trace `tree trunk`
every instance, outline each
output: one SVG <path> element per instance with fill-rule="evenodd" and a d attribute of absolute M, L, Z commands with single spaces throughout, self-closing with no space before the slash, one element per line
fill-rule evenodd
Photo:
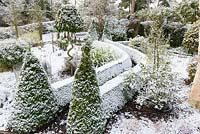
<path fill-rule="evenodd" d="M 191 92 L 189 96 L 189 100 L 190 104 L 194 106 L 196 108 L 200 109 L 200 38 L 199 38 L 199 42 L 198 53 L 198 65 L 196 74 L 194 80 L 192 87 L 192 88 Z M 200 37 L 200 26 L 199 28 L 199 37 Z M 200 0 L 199 2 L 199 10 L 200 8 Z"/>
<path fill-rule="evenodd" d="M 157 0 L 156 6 L 158 7 L 159 5 L 160 0 Z"/>
<path fill-rule="evenodd" d="M 133 14 L 135 9 L 135 0 L 131 0 L 130 5 L 130 14 Z"/>

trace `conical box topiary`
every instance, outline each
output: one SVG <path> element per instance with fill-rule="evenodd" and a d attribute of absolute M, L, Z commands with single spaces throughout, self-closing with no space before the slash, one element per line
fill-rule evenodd
<path fill-rule="evenodd" d="M 86 41 L 86 43 L 83 47 L 82 51 L 83 51 L 82 57 L 78 68 L 75 73 L 75 77 L 72 90 L 72 98 L 70 103 L 70 107 L 68 116 L 67 127 L 67 133 L 70 134 L 78 133 L 85 134 L 99 134 L 103 133 L 104 129 L 104 122 L 105 124 L 102 114 L 102 110 L 101 103 L 102 101 L 100 96 L 98 83 L 97 81 L 95 69 L 93 67 L 91 58 L 90 54 L 91 46 L 89 41 Z"/>
<path fill-rule="evenodd" d="M 88 30 L 88 34 L 90 37 L 92 41 L 97 40 L 98 40 L 98 35 L 96 29 L 96 25 L 94 21 L 92 21 L 92 24 L 91 22 L 90 26 Z"/>
<path fill-rule="evenodd" d="M 49 121 L 52 120 L 58 110 L 57 102 L 56 101 L 52 92 L 51 87 L 48 80 L 47 74 L 46 74 L 44 69 L 43 68 L 40 64 L 38 59 L 29 52 L 27 52 L 25 58 L 19 78 L 18 89 L 16 92 L 13 104 L 13 112 L 7 126 L 12 132 L 19 134 L 25 134 L 36 131 L 38 128 L 44 125 Z"/>
<path fill-rule="evenodd" d="M 104 25 L 104 28 L 102 37 L 103 39 L 107 39 L 112 40 L 111 29 L 110 29 L 108 20 L 107 19 Z"/>

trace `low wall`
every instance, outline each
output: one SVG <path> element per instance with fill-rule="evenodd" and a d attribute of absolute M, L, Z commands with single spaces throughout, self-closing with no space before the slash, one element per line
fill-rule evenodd
<path fill-rule="evenodd" d="M 125 71 L 129 70 L 132 66 L 132 63 L 130 58 L 128 54 L 122 50 L 115 46 L 111 44 L 103 42 L 97 41 L 96 40 L 93 44 L 94 48 L 95 47 L 101 48 L 100 47 L 104 48 L 108 48 L 114 51 L 120 58 L 96 69 L 98 82 L 99 82 L 99 85 L 102 85 L 113 78 L 117 76 Z M 60 105 L 63 106 L 70 102 L 71 96 L 71 89 L 74 77 L 73 77 L 66 79 L 52 84 L 54 91 L 54 93 Z"/>
<path fill-rule="evenodd" d="M 124 98 L 123 87 L 123 82 L 124 76 L 133 72 L 137 73 L 139 71 L 140 67 L 140 63 L 145 63 L 145 55 L 137 50 L 131 48 L 118 43 L 107 40 L 104 42 L 96 42 L 94 43 L 99 43 L 99 46 L 105 45 L 104 47 L 106 47 L 106 45 L 110 46 L 111 46 L 115 49 L 122 49 L 121 51 L 123 55 L 120 62 L 120 60 L 110 63 L 97 69 L 97 75 L 98 79 L 100 78 L 104 78 L 103 84 L 100 87 L 100 95 L 101 93 L 103 103 L 102 103 L 104 111 L 105 118 L 110 118 L 114 112 L 115 112 L 123 107 L 127 101 L 125 97 Z M 54 89 L 54 93 L 59 102 L 60 105 L 63 106 L 70 102 L 72 91 L 71 92 L 72 83 L 74 78 L 72 76 L 71 78 L 55 83 L 52 85 Z M 125 63 L 126 62 L 125 58 L 128 54 L 134 61 L 137 65 L 131 68 L 125 65 L 125 68 L 123 72 L 121 71 L 115 73 L 117 74 L 113 75 L 112 73 L 113 72 L 115 72 L 112 68 L 117 66 L 122 63 L 122 69 L 124 67 L 123 63 Z M 110 64 L 114 64 L 112 66 L 110 65 L 111 68 L 106 67 Z M 126 53 L 123 53 L 125 49 Z M 113 76 L 111 78 L 111 73 Z M 124 58 L 123 62 L 122 61 Z"/>
<path fill-rule="evenodd" d="M 136 64 L 136 66 L 135 66 L 129 70 L 121 74 L 109 81 L 104 84 L 105 85 L 100 86 L 101 93 L 103 101 L 103 106 L 106 118 L 110 118 L 114 112 L 115 112 L 123 107 L 127 101 L 126 97 L 124 95 L 124 88 L 123 82 L 124 76 L 134 72 L 134 73 L 138 73 L 140 70 L 140 64 L 145 64 L 146 62 L 146 56 L 142 53 L 139 51 L 135 49 L 133 49 L 127 46 L 125 46 L 119 43 L 110 41 L 111 40 L 105 40 L 105 42 L 116 46 L 128 53 L 131 58 Z"/>

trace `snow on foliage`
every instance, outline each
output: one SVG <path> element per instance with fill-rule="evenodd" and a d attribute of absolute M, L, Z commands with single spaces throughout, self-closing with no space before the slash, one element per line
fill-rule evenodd
<path fill-rule="evenodd" d="M 60 9 L 58 11 L 57 16 L 55 22 L 55 27 L 59 33 L 60 32 L 66 31 L 74 33 L 79 32 L 83 29 L 84 25 L 83 19 L 80 16 L 80 15 L 75 7 L 70 5 L 62 5 Z"/>
<path fill-rule="evenodd" d="M 136 101 L 140 106 L 144 105 L 148 107 L 152 107 L 159 110 L 166 110 L 168 105 L 169 105 L 173 102 L 174 98 L 173 94 L 171 93 L 176 90 L 175 81 L 176 80 L 174 76 L 175 76 L 171 71 L 171 69 L 168 64 L 165 64 L 161 66 L 156 70 L 155 71 L 152 65 L 143 65 L 141 66 L 142 70 L 137 74 L 136 73 L 132 73 L 126 76 L 125 81 L 125 90 L 127 90 L 127 93 L 131 93 L 131 97 L 133 93 L 138 94 Z"/>
<path fill-rule="evenodd" d="M 83 55 L 79 66 L 77 70 L 76 69 L 75 77 L 73 85 L 72 94 L 72 99 L 70 103 L 70 108 L 68 116 L 67 126 L 67 130 L 69 134 L 79 133 L 90 134 L 98 134 L 103 133 L 104 129 L 104 123 L 102 109 L 102 101 L 100 96 L 98 83 L 97 81 L 96 74 L 95 70 L 92 65 L 92 61 L 90 57 L 90 54 L 91 46 L 89 41 L 88 40 L 83 48 Z"/>
<path fill-rule="evenodd" d="M 140 35 L 137 36 L 134 38 L 130 40 L 130 44 L 129 45 L 134 48 L 139 50 L 140 51 L 144 53 L 146 52 L 146 48 L 148 44 L 147 39 L 146 39 L 142 36 L 138 36 Z"/>
<path fill-rule="evenodd" d="M 106 24 L 105 22 L 103 37 L 114 41 L 123 41 L 127 39 L 125 26 L 122 25 L 118 19 L 113 16 L 108 16 L 106 19 Z"/>
<path fill-rule="evenodd" d="M 4 40 L 6 41 L 1 41 L 0 44 L 1 45 L 0 52 L 0 67 L 1 65 L 4 66 L 11 67 L 16 64 L 20 62 L 22 62 L 26 48 L 27 47 L 25 42 L 16 40 Z"/>
<path fill-rule="evenodd" d="M 89 28 L 88 31 L 88 35 L 90 36 L 91 40 L 94 40 L 92 41 L 97 40 L 98 40 L 98 35 L 96 29 L 96 25 L 94 21 L 91 22 L 93 23 L 91 23 Z"/>
<path fill-rule="evenodd" d="M 44 70 L 41 66 L 38 59 L 35 57 L 29 52 L 27 52 L 22 68 L 19 79 L 18 88 L 16 92 L 14 100 L 13 105 L 14 110 L 13 111 L 7 127 L 13 132 L 21 134 L 26 133 L 28 133 L 34 131 L 39 127 L 40 127 L 46 123 L 53 118 L 53 117 L 58 110 L 57 103 L 53 95 L 48 79 L 47 75 Z"/>
<path fill-rule="evenodd" d="M 114 41 L 123 41 L 127 39 L 126 30 L 126 29 L 125 25 L 121 24 L 120 22 L 116 17 L 112 16 L 108 16 L 107 20 L 108 22 L 109 28 L 110 26 L 112 39 Z"/>
<path fill-rule="evenodd" d="M 200 21 L 195 22 L 192 26 L 191 29 L 190 29 L 185 33 L 184 38 L 182 44 L 185 49 L 190 54 L 197 54 L 198 50 L 199 40 L 199 33 Z"/>
<path fill-rule="evenodd" d="M 104 23 L 104 28 L 102 37 L 103 39 L 107 39 L 112 40 L 111 32 L 111 28 L 109 27 L 109 23 L 106 19 L 105 25 Z"/>

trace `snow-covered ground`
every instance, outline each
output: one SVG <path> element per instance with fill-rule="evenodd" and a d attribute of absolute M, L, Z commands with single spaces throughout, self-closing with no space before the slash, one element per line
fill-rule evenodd
<path fill-rule="evenodd" d="M 16 74 L 13 72 L 3 72 L 5 73 L 0 73 L 0 131 L 3 130 L 5 130 L 5 127 L 7 123 L 8 118 L 10 114 L 11 108 L 12 97 L 16 88 Z M 64 60 L 67 56 L 67 52 L 65 51 L 59 50 L 56 46 L 55 48 L 55 52 L 53 52 L 53 48 L 51 44 L 46 44 L 42 49 L 37 47 L 32 48 L 32 51 L 35 56 L 40 59 L 41 63 L 43 62 L 44 63 L 45 62 L 51 66 L 50 71 L 53 82 L 63 78 L 60 78 L 59 73 L 63 68 L 65 66 L 64 63 L 65 63 Z M 78 45 L 77 47 L 71 51 L 72 56 L 73 55 L 81 55 L 81 51 Z"/>
<path fill-rule="evenodd" d="M 173 67 L 173 71 L 178 74 L 178 78 L 177 83 L 178 89 L 175 93 L 178 99 L 176 109 L 175 111 L 178 116 L 178 118 L 172 117 L 166 121 L 167 120 L 162 119 L 156 122 L 151 121 L 149 118 L 142 117 L 141 119 L 136 118 L 134 115 L 127 119 L 125 116 L 127 113 L 118 115 L 117 120 L 112 126 L 112 128 L 110 131 L 111 134 L 200 134 L 200 113 L 198 110 L 194 109 L 189 105 L 187 101 L 191 87 L 184 84 L 184 79 L 187 78 L 187 73 L 186 69 L 191 57 L 189 56 L 174 54 L 170 55 L 171 61 L 171 66 Z"/>
<path fill-rule="evenodd" d="M 16 83 L 15 74 L 11 72 L 7 72 L 3 73 L 0 73 L 0 130 L 4 130 L 7 123 L 8 118 L 10 114 L 11 108 L 11 103 L 10 103 L 12 99 L 12 93 L 16 88 Z"/>
<path fill-rule="evenodd" d="M 119 115 L 117 122 L 112 125 L 112 129 L 110 131 L 111 134 L 200 134 L 200 112 L 195 109 L 191 108 L 187 101 L 188 97 L 191 87 L 184 84 L 184 79 L 187 78 L 187 73 L 186 69 L 191 57 L 179 54 L 170 54 L 171 62 L 172 67 L 174 72 L 178 73 L 178 78 L 177 83 L 178 89 L 175 93 L 178 99 L 178 103 L 175 111 L 179 117 L 177 118 L 172 117 L 166 121 L 165 120 L 161 120 L 154 122 L 147 118 L 143 117 L 139 119 L 133 116 L 127 119 L 123 114 Z M 13 92 L 16 88 L 16 83 L 15 74 L 12 72 L 6 72 L 4 73 L 0 73 L 0 130 L 4 130 L 11 110 L 11 103 Z M 53 70 L 55 71 L 60 69 L 60 61 L 61 63 L 64 56 L 61 51 L 57 51 L 54 56 L 51 57 L 51 61 L 57 61 Z M 52 54 L 52 46 L 47 44 L 44 48 L 47 51 L 43 52 L 47 54 Z M 38 57 L 42 57 L 42 50 L 34 47 L 33 51 Z M 61 56 L 55 56 L 61 54 Z"/>

